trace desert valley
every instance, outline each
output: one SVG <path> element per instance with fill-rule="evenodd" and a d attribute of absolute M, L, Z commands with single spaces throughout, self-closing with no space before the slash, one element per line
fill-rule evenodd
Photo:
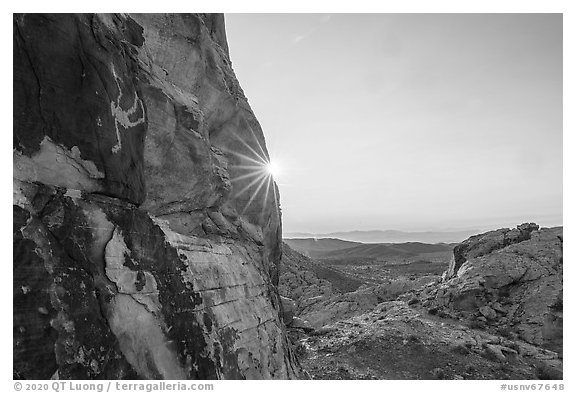
<path fill-rule="evenodd" d="M 280 292 L 283 296 L 285 318 L 300 361 L 312 378 L 335 379 L 562 379 L 562 323 L 562 228 L 539 228 L 534 224 L 524 224 L 515 229 L 503 229 L 473 236 L 461 243 L 451 244 L 402 243 L 398 244 L 361 244 L 334 239 L 288 239 L 284 240 L 283 269 L 280 278 Z"/>

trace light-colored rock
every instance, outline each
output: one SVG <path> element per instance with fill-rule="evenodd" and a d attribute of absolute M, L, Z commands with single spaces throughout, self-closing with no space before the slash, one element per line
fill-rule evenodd
<path fill-rule="evenodd" d="M 294 317 L 291 322 L 289 326 L 292 328 L 302 329 L 302 330 L 307 332 L 311 332 L 315 330 L 314 328 L 308 321 L 298 317 Z"/>
<path fill-rule="evenodd" d="M 487 306 L 483 306 L 479 308 L 479 312 L 486 318 L 490 320 L 496 319 L 497 315 L 496 313 L 491 307 Z"/>
<path fill-rule="evenodd" d="M 532 344 L 541 345 L 557 351 L 562 351 L 562 274 L 563 270 L 562 251 L 562 228 L 543 228 L 539 230 L 536 224 L 524 224 L 513 230 L 503 229 L 472 237 L 454 249 L 455 260 L 463 262 L 455 265 L 458 269 L 439 287 L 437 295 L 433 300 L 436 304 L 456 310 L 465 314 L 479 312 L 493 325 L 508 329 Z"/>
<path fill-rule="evenodd" d="M 501 362 L 506 362 L 507 360 L 506 356 L 502 353 L 502 347 L 495 345 L 491 344 L 487 344 L 486 346 L 485 353 L 488 358 Z"/>
<path fill-rule="evenodd" d="M 538 230 L 539 226 L 532 223 L 520 224 L 516 229 L 509 229 L 505 228 L 473 236 L 458 245 L 454 249 L 454 254 L 448 270 L 443 277 L 447 279 L 453 278 L 457 274 L 464 263 L 469 259 L 478 257 L 488 254 L 512 244 L 521 242 L 530 238 L 530 232 Z"/>

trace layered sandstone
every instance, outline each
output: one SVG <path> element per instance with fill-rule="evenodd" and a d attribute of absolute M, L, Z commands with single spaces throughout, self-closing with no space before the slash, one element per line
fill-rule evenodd
<path fill-rule="evenodd" d="M 16 378 L 170 378 L 295 378 L 298 372 L 280 316 L 281 306 L 278 293 L 278 265 L 281 254 L 281 224 L 277 190 L 271 179 L 262 175 L 262 166 L 268 158 L 263 133 L 235 77 L 228 54 L 223 15 L 203 15 L 32 14 L 14 16 L 14 373 Z"/>

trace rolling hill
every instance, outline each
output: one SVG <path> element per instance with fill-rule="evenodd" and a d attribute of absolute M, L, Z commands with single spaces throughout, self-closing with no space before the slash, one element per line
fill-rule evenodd
<path fill-rule="evenodd" d="M 293 249 L 309 257 L 315 258 L 323 255 L 328 252 L 334 251 L 338 251 L 362 245 L 362 243 L 329 238 L 320 239 L 310 238 L 304 239 L 284 239 L 284 242 L 290 246 Z"/>
<path fill-rule="evenodd" d="M 338 239 L 351 242 L 370 243 L 393 243 L 416 242 L 428 243 L 432 244 L 437 243 L 455 243 L 460 242 L 477 233 L 477 230 L 455 231 L 435 231 L 407 232 L 395 230 L 373 230 L 369 231 L 359 231 L 337 232 L 319 234 L 296 232 L 283 234 L 285 239 L 303 239 L 307 238 L 328 239 Z"/>
<path fill-rule="evenodd" d="M 290 247 L 307 256 L 318 259 L 376 260 L 391 257 L 415 257 L 422 254 L 438 253 L 443 252 L 451 252 L 452 248 L 451 244 L 429 244 L 418 242 L 394 243 L 381 243 L 377 244 L 371 243 L 365 244 L 357 242 L 353 242 L 330 238 L 326 239 L 319 239 L 309 238 L 307 239 L 286 239 L 284 240 Z"/>
<path fill-rule="evenodd" d="M 410 243 L 388 244 L 362 244 L 349 248 L 338 250 L 324 251 L 316 257 L 322 259 L 332 259 L 357 258 L 376 259 L 386 257 L 394 257 L 398 256 L 409 257 L 427 253 L 431 253 L 451 251 L 452 247 L 446 244 L 428 244 L 416 242 L 408 242 Z"/>

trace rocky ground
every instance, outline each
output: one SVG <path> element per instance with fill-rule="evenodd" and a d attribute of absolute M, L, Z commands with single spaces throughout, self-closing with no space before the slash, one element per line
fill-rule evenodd
<path fill-rule="evenodd" d="M 561 360 L 557 353 L 516 340 L 512 340 L 477 329 L 473 329 L 457 321 L 435 318 L 412 309 L 404 301 L 393 301 L 380 303 L 373 311 L 336 322 L 314 330 L 291 329 L 291 337 L 297 347 L 297 354 L 302 365 L 312 379 L 532 379 L 550 379 L 561 378 Z"/>
<path fill-rule="evenodd" d="M 562 379 L 562 240 L 562 228 L 540 229 L 520 225 L 518 229 L 494 231 L 467 240 L 465 250 L 457 246 L 454 259 L 461 262 L 454 270 L 454 260 L 442 281 L 393 280 L 378 286 L 364 287 L 352 292 L 325 291 L 310 298 L 300 297 L 292 309 L 295 317 L 289 321 L 289 333 L 301 364 L 311 379 Z M 471 286 L 472 277 L 483 285 Z M 466 308 L 461 307 L 462 299 L 466 299 Z M 536 303 L 534 295 L 538 293 L 540 301 Z M 300 257 L 301 268 L 306 266 Z M 483 250 L 472 253 L 468 250 Z"/>

